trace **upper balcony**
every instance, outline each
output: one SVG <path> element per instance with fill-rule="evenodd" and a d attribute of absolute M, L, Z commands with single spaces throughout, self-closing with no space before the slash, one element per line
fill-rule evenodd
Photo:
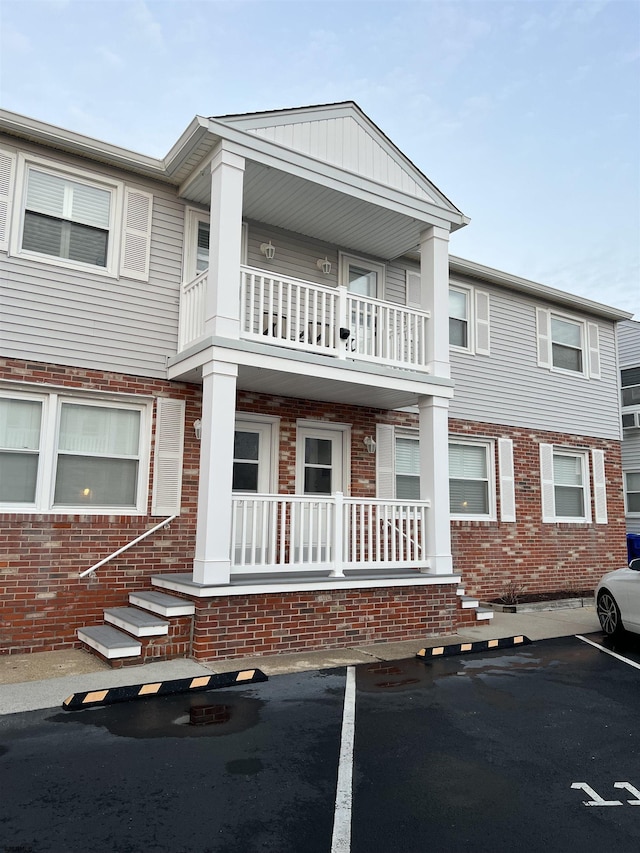
<path fill-rule="evenodd" d="M 363 362 L 428 373 L 427 348 L 430 316 L 427 312 L 350 292 L 345 286 L 326 286 L 247 266 L 240 266 L 240 339 L 276 347 L 356 362 Z M 180 293 L 180 320 L 178 353 L 182 353 L 205 336 L 205 308 L 209 283 L 208 270 L 183 284 Z"/>

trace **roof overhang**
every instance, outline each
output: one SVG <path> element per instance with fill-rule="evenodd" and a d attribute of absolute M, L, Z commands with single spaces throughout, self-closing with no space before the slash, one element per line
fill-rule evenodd
<path fill-rule="evenodd" d="M 456 276 L 478 280 L 503 287 L 560 305 L 614 321 L 626 320 L 634 317 L 632 313 L 606 305 L 572 294 L 480 264 L 454 256 L 449 257 L 450 277 L 455 279 Z"/>

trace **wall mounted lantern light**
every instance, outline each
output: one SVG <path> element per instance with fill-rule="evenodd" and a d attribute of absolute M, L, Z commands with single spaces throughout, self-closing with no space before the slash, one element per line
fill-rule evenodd
<path fill-rule="evenodd" d="M 196 419 L 193 424 L 194 433 L 197 440 L 201 440 L 202 430 L 202 422 L 200 419 Z"/>
<path fill-rule="evenodd" d="M 316 263 L 317 267 L 321 270 L 323 274 L 328 275 L 331 273 L 332 265 L 326 256 L 324 259 L 318 259 Z"/>
<path fill-rule="evenodd" d="M 275 248 L 270 240 L 268 243 L 262 243 L 260 246 L 260 252 L 265 256 L 267 260 L 272 260 L 275 255 Z"/>
<path fill-rule="evenodd" d="M 372 454 L 376 452 L 376 441 L 370 436 L 366 436 L 363 441 L 364 444 L 368 453 Z"/>

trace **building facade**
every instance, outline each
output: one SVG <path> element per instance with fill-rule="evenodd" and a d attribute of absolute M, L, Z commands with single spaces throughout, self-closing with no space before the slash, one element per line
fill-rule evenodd
<path fill-rule="evenodd" d="M 11 113 L 0 114 L 0 311 L 0 646 L 4 654 L 87 644 L 113 660 L 186 655 L 209 659 L 450 634 L 478 603 L 460 595 L 462 584 L 475 599 L 496 597 L 515 586 L 530 592 L 592 588 L 604 572 L 623 564 L 625 551 L 616 326 L 628 314 L 449 255 L 450 236 L 469 221 L 352 102 L 222 118 L 196 118 L 162 161 L 149 158 Z"/>

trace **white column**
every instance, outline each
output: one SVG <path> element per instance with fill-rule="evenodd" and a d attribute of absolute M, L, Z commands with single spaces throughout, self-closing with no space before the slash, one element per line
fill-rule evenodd
<path fill-rule="evenodd" d="M 202 432 L 201 437 L 196 544 L 193 574 L 193 581 L 202 584 L 229 584 L 231 561 L 230 555 L 231 539 L 233 455 L 235 422 L 237 365 L 215 361 L 203 366 Z"/>
<path fill-rule="evenodd" d="M 420 240 L 421 275 L 421 304 L 423 309 L 430 312 L 429 333 L 427 337 L 427 360 L 433 376 L 450 377 L 449 356 L 449 256 L 448 250 L 449 234 L 447 229 L 436 226 L 431 226 L 421 233 Z"/>
<path fill-rule="evenodd" d="M 224 147 L 224 143 L 220 143 L 211 163 L 211 193 L 209 270 L 205 309 L 205 333 L 234 339 L 239 338 L 240 286 L 240 272 L 242 237 L 242 213 L 243 185 L 245 162 L 243 158 Z"/>
<path fill-rule="evenodd" d="M 439 397 L 421 397 L 418 404 L 419 410 L 420 466 L 420 498 L 432 502 L 427 514 L 427 554 L 430 564 L 430 572 L 437 574 L 449 574 L 453 573 L 451 547 L 449 493 L 448 445 L 448 399 Z"/>

